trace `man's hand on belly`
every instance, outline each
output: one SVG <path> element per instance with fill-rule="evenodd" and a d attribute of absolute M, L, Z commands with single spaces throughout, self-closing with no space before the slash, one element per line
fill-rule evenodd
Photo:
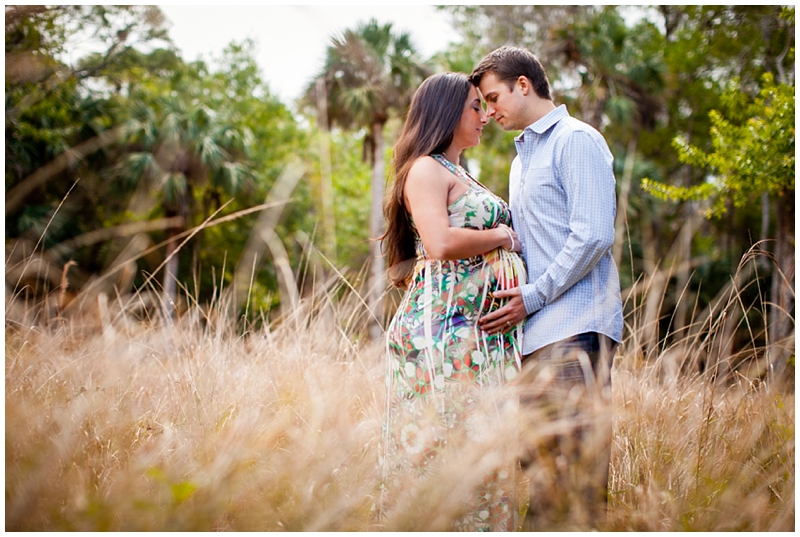
<path fill-rule="evenodd" d="M 492 293 L 493 297 L 497 299 L 507 299 L 506 305 L 492 312 L 485 315 L 478 320 L 479 327 L 488 333 L 493 334 L 502 332 L 506 332 L 518 324 L 524 321 L 527 316 L 521 292 L 519 287 L 506 290 L 497 290 Z"/>

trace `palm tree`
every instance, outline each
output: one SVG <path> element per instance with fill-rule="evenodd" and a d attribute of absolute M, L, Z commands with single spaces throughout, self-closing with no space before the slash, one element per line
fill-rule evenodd
<path fill-rule="evenodd" d="M 375 239 L 383 233 L 383 202 L 385 182 L 384 128 L 392 113 L 400 114 L 404 113 L 416 88 L 429 71 L 419 59 L 408 33 L 393 33 L 391 22 L 381 26 L 373 19 L 353 30 L 348 29 L 342 35 L 334 37 L 327 51 L 325 66 L 316 79 L 323 79 L 326 93 L 328 125 L 336 125 L 345 129 L 365 129 L 364 146 L 364 159 L 372 165 L 370 222 L 369 231 L 371 240 L 369 250 L 370 270 L 367 285 L 367 301 L 374 318 L 369 327 L 369 338 L 378 339 L 382 333 L 383 297 L 385 287 L 384 266 L 379 244 Z M 317 103 L 316 94 L 318 86 L 315 80 L 306 90 L 306 101 L 313 105 Z"/>
<path fill-rule="evenodd" d="M 179 96 L 160 97 L 151 105 L 138 100 L 124 129 L 124 137 L 129 151 L 116 166 L 117 175 L 123 179 L 143 187 L 143 191 L 154 190 L 160 195 L 158 201 L 167 217 L 181 216 L 183 225 L 169 230 L 164 277 L 164 305 L 167 318 L 174 316 L 177 301 L 178 237 L 192 221 L 196 208 L 194 189 L 217 188 L 231 195 L 235 194 L 251 183 L 253 175 L 244 162 L 249 143 L 247 134 L 229 124 L 215 111 L 195 100 L 183 99 Z M 137 201 L 134 195 L 132 206 Z"/>

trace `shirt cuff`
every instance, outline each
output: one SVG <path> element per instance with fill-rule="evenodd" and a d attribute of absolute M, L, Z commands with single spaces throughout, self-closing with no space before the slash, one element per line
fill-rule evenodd
<path fill-rule="evenodd" d="M 521 291 L 523 301 L 527 315 L 531 315 L 541 309 L 545 305 L 543 300 L 535 290 L 534 285 L 524 285 Z"/>

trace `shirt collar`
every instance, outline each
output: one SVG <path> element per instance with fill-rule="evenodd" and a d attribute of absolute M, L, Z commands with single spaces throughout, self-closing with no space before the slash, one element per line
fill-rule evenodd
<path fill-rule="evenodd" d="M 562 104 L 541 118 L 524 129 L 522 133 L 515 139 L 518 141 L 524 141 L 525 133 L 529 131 L 536 134 L 542 134 L 545 132 L 562 119 L 569 116 L 566 105 Z"/>

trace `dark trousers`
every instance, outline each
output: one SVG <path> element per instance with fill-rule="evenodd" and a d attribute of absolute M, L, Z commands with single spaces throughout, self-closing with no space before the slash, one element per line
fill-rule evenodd
<path fill-rule="evenodd" d="M 595 333 L 585 333 L 548 346 L 525 356 L 518 384 L 520 405 L 520 463 L 527 481 L 530 502 L 523 526 L 527 531 L 602 529 L 606 514 L 612 433 L 611 369 L 616 343 L 606 336 Z"/>

